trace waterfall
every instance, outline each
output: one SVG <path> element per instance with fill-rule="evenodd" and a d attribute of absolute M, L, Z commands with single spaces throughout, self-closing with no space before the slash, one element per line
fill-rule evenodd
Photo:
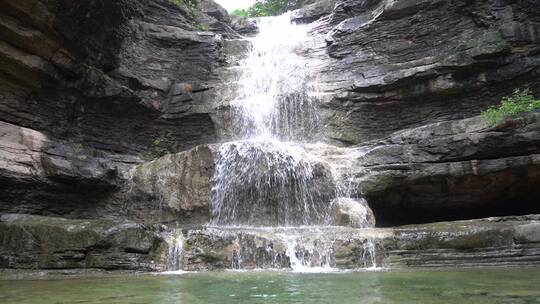
<path fill-rule="evenodd" d="M 167 242 L 168 248 L 167 257 L 166 270 L 171 272 L 178 271 L 182 270 L 182 262 L 184 247 L 184 237 L 182 232 L 180 229 L 176 229 L 171 231 L 167 238 Z"/>
<path fill-rule="evenodd" d="M 334 195 L 334 189 L 328 190 L 327 184 L 333 185 L 329 171 L 318 160 L 308 156 L 299 143 L 314 139 L 318 124 L 315 98 L 311 94 L 309 72 L 306 59 L 296 53 L 301 42 L 307 38 L 307 25 L 291 25 L 289 13 L 276 17 L 265 17 L 258 20 L 260 34 L 251 39 L 252 47 L 251 52 L 240 64 L 241 71 L 236 98 L 230 102 L 232 122 L 232 127 L 238 140 L 221 146 L 214 176 L 212 193 L 211 224 L 215 226 L 290 226 L 327 224 L 329 213 L 327 203 Z"/>
<path fill-rule="evenodd" d="M 286 248 L 286 255 L 289 257 L 291 269 L 296 272 L 327 272 L 337 270 L 332 265 L 332 255 L 333 253 L 332 248 L 333 242 L 328 240 L 320 240 L 310 243 L 303 242 L 300 238 L 290 237 L 283 237 Z"/>
<path fill-rule="evenodd" d="M 242 73 L 238 82 L 238 89 L 236 98 L 231 102 L 232 120 L 232 127 L 237 137 L 245 139 L 264 138 L 262 139 L 276 138 L 287 141 L 312 139 L 317 128 L 316 99 L 310 95 L 309 72 L 307 60 L 296 53 L 297 49 L 302 41 L 306 39 L 308 27 L 304 25 L 293 25 L 290 21 L 290 14 L 285 14 L 281 16 L 260 18 L 258 22 L 260 34 L 251 39 L 252 48 L 246 59 L 241 62 Z"/>
<path fill-rule="evenodd" d="M 317 94 L 307 60 L 300 52 L 302 43 L 308 39 L 308 26 L 291 24 L 289 14 L 276 17 L 258 18 L 259 34 L 251 39 L 252 49 L 246 58 L 241 61 L 238 68 L 241 72 L 238 82 L 235 97 L 229 101 L 233 134 L 233 141 L 221 144 L 217 154 L 212 184 L 209 225 L 186 242 L 188 260 L 201 261 L 193 257 L 223 259 L 214 255 L 214 246 L 225 246 L 229 258 L 220 261 L 233 269 L 286 268 L 301 272 L 320 271 L 334 271 L 337 263 L 334 252 L 337 248 L 341 253 L 358 256 L 356 267 L 375 267 L 375 244 L 350 230 L 331 227 L 334 220 L 333 202 L 338 197 L 349 197 L 354 191 L 355 186 L 353 176 L 339 176 L 321 156 L 306 148 L 316 142 L 319 125 L 317 114 Z M 169 242 L 170 269 L 180 269 L 183 239 L 171 238 Z M 357 205 L 342 200 L 341 211 Z M 346 231 L 348 235 L 338 235 L 335 231 Z M 356 238 L 351 241 L 348 236 Z"/>
<path fill-rule="evenodd" d="M 216 167 L 212 211 L 212 225 L 221 226 L 284 226 L 321 225 L 329 223 L 329 209 L 327 203 L 334 195 L 330 172 L 310 158 L 301 147 L 283 143 L 273 140 L 258 140 L 242 141 L 223 144 L 220 150 L 220 158 Z"/>

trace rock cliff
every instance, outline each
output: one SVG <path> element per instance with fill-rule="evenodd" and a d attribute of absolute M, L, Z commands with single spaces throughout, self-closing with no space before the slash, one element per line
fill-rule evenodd
<path fill-rule="evenodd" d="M 260 232 L 216 231 L 200 226 L 208 224 L 216 155 L 219 143 L 230 138 L 229 105 L 238 77 L 237 63 L 251 46 L 241 37 L 257 32 L 256 21 L 229 17 L 226 11 L 211 0 L 198 0 L 192 6 L 167 0 L 94 0 L 70 2 L 63 0 L 2 0 L 0 8 L 0 268 L 93 268 L 156 271 L 165 269 L 166 225 L 180 225 L 186 248 L 183 264 L 187 270 L 224 269 L 236 264 L 241 253 L 246 268 L 273 266 L 290 267 L 285 240 Z M 539 262 L 538 216 L 540 209 L 540 114 L 536 112 L 510 119 L 489 128 L 478 113 L 518 88 L 528 87 L 537 97 L 540 92 L 540 10 L 535 0 L 314 0 L 291 14 L 293 21 L 311 24 L 310 40 L 296 51 L 309 63 L 319 99 L 320 144 L 304 145 L 305 150 L 318 157 L 325 173 L 320 187 L 335 187 L 330 172 L 351 178 L 353 196 L 365 198 L 354 200 L 327 195 L 335 226 L 331 232 L 339 235 L 332 244 L 337 268 L 364 267 L 367 240 L 381 253 L 377 262 L 391 267 L 509 265 Z M 356 228 L 379 226 L 365 233 Z M 366 213 L 369 221 L 360 221 Z"/>
<path fill-rule="evenodd" d="M 463 1 L 407 0 L 392 1 L 382 0 L 337 0 L 332 12 L 319 20 L 313 43 L 306 51 L 309 55 L 323 62 L 318 65 L 320 76 L 320 92 L 327 95 L 321 109 L 326 127 L 323 131 L 326 138 L 344 144 L 356 144 L 368 140 L 383 137 L 400 130 L 439 121 L 465 118 L 477 115 L 488 106 L 498 102 L 502 96 L 509 95 L 514 88 L 529 87 L 537 93 L 539 88 L 540 40 L 540 18 L 536 1 L 506 1 L 484 0 Z"/>

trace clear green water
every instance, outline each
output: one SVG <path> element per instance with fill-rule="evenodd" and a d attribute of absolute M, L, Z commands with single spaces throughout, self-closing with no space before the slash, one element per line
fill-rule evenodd
<path fill-rule="evenodd" d="M 146 275 L 115 277 L 26 280 L 0 280 L 0 303 L 6 304 L 25 303 L 55 304 L 62 303 L 186 303 L 190 304 L 207 303 L 351 303 L 416 303 L 540 303 L 540 269 L 484 269 L 482 270 L 452 271 L 375 272 L 324 274 L 301 274 L 277 272 L 262 272 L 240 273 L 236 272 L 187 274 L 181 275 Z"/>

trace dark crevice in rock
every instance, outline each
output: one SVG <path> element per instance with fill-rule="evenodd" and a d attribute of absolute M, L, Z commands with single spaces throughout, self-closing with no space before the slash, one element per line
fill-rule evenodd
<path fill-rule="evenodd" d="M 433 223 L 447 221 L 454 221 L 478 219 L 490 217 L 519 216 L 533 214 L 540 214 L 540 195 L 533 193 L 533 194 L 509 200 L 500 200 L 483 204 L 477 207 L 471 206 L 467 206 L 467 208 L 449 208 L 439 207 L 435 209 L 425 208 L 419 208 L 403 206 L 385 206 L 382 204 L 372 204 L 371 206 L 375 215 L 377 227 L 392 227 L 405 225 Z"/>

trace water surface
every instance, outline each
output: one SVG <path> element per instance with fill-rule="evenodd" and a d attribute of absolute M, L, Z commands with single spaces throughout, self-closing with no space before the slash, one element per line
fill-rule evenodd
<path fill-rule="evenodd" d="M 177 275 L 132 275 L 92 278 L 76 278 L 21 280 L 0 279 L 0 303 L 29 303 L 52 304 L 75 303 L 176 303 L 196 304 L 201 303 L 349 303 L 460 303 L 540 303 L 540 269 L 517 269 L 481 269 L 454 271 L 367 272 L 345 273 L 308 274 L 277 272 L 246 272 L 196 273 Z"/>

